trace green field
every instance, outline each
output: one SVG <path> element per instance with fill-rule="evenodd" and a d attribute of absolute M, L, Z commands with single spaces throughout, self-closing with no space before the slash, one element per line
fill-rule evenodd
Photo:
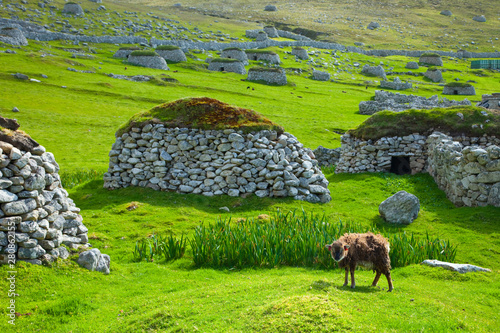
<path fill-rule="evenodd" d="M 370 117 L 358 114 L 358 104 L 373 97 L 380 79 L 361 75 L 363 64 L 377 65 L 382 61 L 387 72 L 407 72 L 406 63 L 415 59 L 398 56 L 384 58 L 306 48 L 315 52 L 314 63 L 298 62 L 289 54 L 291 48 L 271 48 L 282 60 L 282 67 L 287 68 L 288 86 L 274 86 L 244 81 L 245 75 L 207 71 L 205 57 L 218 57 L 217 52 L 189 53 L 187 63 L 169 64 L 170 72 L 134 66 L 112 56 L 122 45 L 30 41 L 29 46 L 19 48 L 0 43 L 0 51 L 15 50 L 17 54 L 0 53 L 0 115 L 18 120 L 23 130 L 54 154 L 70 196 L 81 210 L 92 246 L 111 256 L 111 274 L 105 275 L 80 268 L 74 260 L 60 261 L 49 267 L 17 263 L 16 310 L 19 314 L 14 328 L 7 323 L 7 279 L 0 279 L 0 331 L 5 332 L 289 332 L 421 332 L 496 332 L 500 324 L 500 207 L 455 208 L 429 175 L 399 176 L 392 174 L 335 174 L 333 168 L 324 169 L 333 200 L 327 204 L 313 204 L 292 199 L 215 197 L 159 192 L 142 188 L 128 188 L 111 191 L 103 189 L 102 174 L 107 170 L 109 149 L 115 140 L 115 132 L 134 115 L 164 103 L 187 97 L 210 97 L 240 107 L 253 109 L 294 135 L 307 147 L 340 147 L 340 134 L 359 125 Z M 371 271 L 356 271 L 356 289 L 342 287 L 344 273 L 338 269 L 293 267 L 197 268 L 189 245 L 183 259 L 173 261 L 135 262 L 133 256 L 136 242 L 156 233 L 192 237 L 197 226 L 216 222 L 216 218 L 255 219 L 263 213 L 272 216 L 278 211 L 298 210 L 323 215 L 334 224 L 340 220 L 389 233 L 406 232 L 450 241 L 458 248 L 456 261 L 490 268 L 493 272 L 461 274 L 417 264 L 393 269 L 394 291 L 387 294 L 387 284 L 382 278 L 378 288 L 369 287 L 374 275 Z M 142 8 L 139 3 L 105 3 L 111 21 L 116 19 L 114 11 L 137 11 L 140 19 L 150 19 L 149 12 L 166 16 L 205 30 L 210 29 L 243 38 L 244 30 L 258 27 L 254 20 L 243 22 L 229 11 L 236 3 L 224 3 L 222 13 L 231 19 L 202 15 L 197 11 L 171 9 L 172 0 Z M 470 70 L 470 61 L 444 57 L 443 76 L 447 83 L 472 81 L 478 95 L 467 97 L 475 103 L 485 94 L 498 92 L 500 73 L 488 70 Z M 421 202 L 419 217 L 409 226 L 391 227 L 378 215 L 378 205 L 400 189 L 415 194 Z M 439 27 L 432 21 L 450 19 L 438 14 L 452 1 L 441 1 L 432 8 L 438 16 L 422 17 L 432 9 L 421 1 L 412 9 L 429 36 Z M 441 95 L 443 87 L 420 76 L 398 74 L 402 81 L 410 80 L 415 88 L 406 92 L 424 96 Z M 261 10 L 268 2 L 254 2 L 239 7 L 245 16 L 291 15 L 283 9 L 273 14 Z M 495 50 L 489 45 L 483 47 L 489 33 L 474 34 L 465 29 L 460 38 L 477 40 L 482 50 Z M 110 73 L 124 75 L 150 75 L 156 77 L 149 82 L 134 82 L 108 77 Z M 328 71 L 335 82 L 319 82 L 311 79 L 313 68 Z M 106 13 L 94 11 L 100 5 L 87 1 L 81 5 L 101 19 Z M 459 3 L 452 11 L 463 18 L 473 9 Z M 417 50 L 428 44 L 428 37 L 409 38 Z M 399 47 L 401 37 L 395 37 L 374 47 Z M 358 40 L 374 44 L 379 32 L 369 32 Z M 94 59 L 71 58 L 71 49 L 93 55 Z M 19 72 L 42 82 L 22 81 L 11 76 Z M 493 15 L 483 28 L 498 29 L 498 19 Z M 213 2 L 193 1 L 196 8 L 213 7 Z M 499 16 L 490 3 L 482 3 L 483 8 Z M 80 18 L 66 18 L 77 28 Z M 0 274 L 7 277 L 9 268 L 2 266 Z M 353 10 L 358 1 L 342 5 Z M 162 81 L 166 74 L 179 82 Z M 310 29 L 317 29 L 309 20 L 304 21 Z M 260 63 L 252 60 L 246 70 Z M 67 67 L 93 73 L 68 71 Z M 344 35 L 346 44 L 356 41 Z M 397 5 L 398 15 L 406 8 Z M 316 0 L 306 6 L 320 6 Z M 19 108 L 19 113 L 12 113 L 13 106 Z M 36 9 L 35 3 L 23 6 Z M 415 73 L 426 72 L 421 66 Z M 396 34 L 392 28 L 386 34 Z"/>

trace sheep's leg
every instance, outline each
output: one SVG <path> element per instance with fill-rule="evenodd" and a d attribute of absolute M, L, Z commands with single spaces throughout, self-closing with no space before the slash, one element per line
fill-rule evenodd
<path fill-rule="evenodd" d="M 345 280 L 343 286 L 347 286 L 348 284 L 348 276 L 349 272 L 347 266 L 345 269 Z"/>
<path fill-rule="evenodd" d="M 355 266 L 351 266 L 350 268 L 351 278 L 351 288 L 354 289 L 355 287 L 355 277 L 354 279 Z"/>
<path fill-rule="evenodd" d="M 385 274 L 386 278 L 387 276 L 388 285 L 389 287 L 388 292 L 391 292 L 393 290 L 393 286 L 390 272 L 386 273 Z"/>
<path fill-rule="evenodd" d="M 382 272 L 378 271 L 377 270 L 376 275 L 372 284 L 373 287 L 377 286 L 377 284 L 381 275 L 381 273 Z"/>

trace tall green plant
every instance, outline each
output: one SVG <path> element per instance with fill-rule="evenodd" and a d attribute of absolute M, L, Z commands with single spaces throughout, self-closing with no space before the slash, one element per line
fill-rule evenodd
<path fill-rule="evenodd" d="M 185 252 L 187 240 L 182 234 L 179 240 L 174 235 L 163 236 L 154 234 L 150 237 L 137 241 L 134 249 L 133 256 L 136 261 L 144 261 L 142 260 L 151 261 L 163 259 L 168 261 L 182 258 Z"/>

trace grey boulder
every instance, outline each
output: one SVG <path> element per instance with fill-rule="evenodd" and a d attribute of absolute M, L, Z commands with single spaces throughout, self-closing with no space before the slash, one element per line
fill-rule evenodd
<path fill-rule="evenodd" d="M 97 249 L 93 249 L 80 253 L 79 257 L 76 262 L 81 266 L 91 271 L 96 271 L 101 272 L 105 274 L 109 274 L 110 270 L 110 259 L 109 255 L 103 254 Z"/>
<path fill-rule="evenodd" d="M 419 212 L 420 206 L 419 200 L 416 196 L 405 191 L 400 191 L 395 194 L 384 201 L 379 205 L 379 212 L 382 217 L 389 223 L 403 224 L 409 224 L 413 222 L 413 220 L 417 218 Z"/>

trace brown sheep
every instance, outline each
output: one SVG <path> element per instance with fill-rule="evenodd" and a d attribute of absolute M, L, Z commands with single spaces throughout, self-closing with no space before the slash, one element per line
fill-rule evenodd
<path fill-rule="evenodd" d="M 369 269 L 373 269 L 376 273 L 372 286 L 376 286 L 381 275 L 384 274 L 387 279 L 389 287 L 389 292 L 393 290 L 393 286 L 390 271 L 391 267 L 389 254 L 390 246 L 387 240 L 381 234 L 375 235 L 369 232 L 362 234 L 355 233 L 351 234 L 345 234 L 331 244 L 324 245 L 330 252 L 332 257 L 338 264 L 340 268 L 345 268 L 345 279 L 344 286 L 348 285 L 348 274 L 350 269 L 351 277 L 351 288 L 355 288 L 355 281 L 354 274 L 357 264 Z"/>

